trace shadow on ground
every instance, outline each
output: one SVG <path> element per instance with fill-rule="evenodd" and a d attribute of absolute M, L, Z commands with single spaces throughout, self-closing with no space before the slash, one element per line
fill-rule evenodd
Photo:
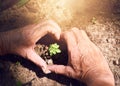
<path fill-rule="evenodd" d="M 17 86 L 17 84 L 19 80 L 16 79 L 14 74 L 16 73 L 14 72 L 21 72 L 16 69 L 16 71 L 12 72 L 14 71 L 10 71 L 13 69 L 9 68 L 13 65 L 17 67 L 21 66 L 28 69 L 29 70 L 33 71 L 38 76 L 36 77 L 43 78 L 41 77 L 46 77 L 50 79 L 54 80 L 59 83 L 64 85 L 65 86 L 86 86 L 82 83 L 81 83 L 78 81 L 64 76 L 52 73 L 51 74 L 47 74 L 47 75 L 43 73 L 41 69 L 36 66 L 36 65 L 31 62 L 27 60 L 22 58 L 22 57 L 14 55 L 7 55 L 3 56 L 0 56 L 0 79 L 1 77 L 0 82 L 0 86 Z M 32 86 L 32 81 L 36 80 L 35 79 L 35 77 L 32 78 L 34 79 L 32 79 L 28 82 L 26 83 L 22 83 L 21 81 L 22 86 Z M 49 83 L 48 84 L 49 86 Z"/>

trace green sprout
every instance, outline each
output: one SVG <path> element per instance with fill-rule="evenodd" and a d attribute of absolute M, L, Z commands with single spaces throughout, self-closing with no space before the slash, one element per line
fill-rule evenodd
<path fill-rule="evenodd" d="M 97 20 L 94 16 L 92 19 L 92 23 L 95 24 L 97 23 Z"/>
<path fill-rule="evenodd" d="M 59 49 L 59 45 L 56 43 L 52 44 L 50 44 L 49 49 L 50 56 L 57 55 L 55 54 L 61 53 L 61 50 Z"/>

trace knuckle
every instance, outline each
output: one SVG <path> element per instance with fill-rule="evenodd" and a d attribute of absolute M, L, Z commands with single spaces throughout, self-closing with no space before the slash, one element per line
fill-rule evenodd
<path fill-rule="evenodd" d="M 58 74 L 58 69 L 56 67 L 54 70 L 54 73 Z"/>
<path fill-rule="evenodd" d="M 86 35 L 86 32 L 84 30 L 80 30 L 80 33 L 84 35 Z"/>
<path fill-rule="evenodd" d="M 70 30 L 74 31 L 78 31 L 80 29 L 76 27 L 74 27 Z"/>
<path fill-rule="evenodd" d="M 64 38 L 66 38 L 70 37 L 70 33 L 67 31 L 66 31 L 62 34 Z"/>
<path fill-rule="evenodd" d="M 73 77 L 72 69 L 69 67 L 65 67 L 65 69 L 64 69 L 67 76 L 69 77 Z"/>
<path fill-rule="evenodd" d="M 52 20 L 47 20 L 46 22 L 50 24 L 54 24 L 55 22 Z"/>

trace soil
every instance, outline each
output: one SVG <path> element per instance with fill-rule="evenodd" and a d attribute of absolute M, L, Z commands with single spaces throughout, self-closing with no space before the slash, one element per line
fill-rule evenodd
<path fill-rule="evenodd" d="M 62 29 L 63 31 L 69 29 L 73 27 L 77 27 L 86 31 L 91 40 L 98 46 L 103 53 L 108 62 L 109 66 L 113 73 L 115 78 L 115 86 L 120 86 L 120 0 L 86 0 L 88 1 L 82 0 L 31 0 L 23 6 L 19 7 L 16 5 L 2 12 L 0 12 L 0 31 L 6 31 L 19 28 L 29 24 L 38 22 L 47 19 L 52 19 L 58 23 Z M 49 74 L 47 75 L 43 74 L 41 70 L 36 65 L 29 61 L 20 57 L 21 56 L 11 55 L 7 55 L 5 56 L 1 56 L 0 59 L 0 86 L 20 86 L 17 84 L 22 84 L 22 86 L 86 86 L 82 84 L 84 83 L 79 83 L 79 82 L 73 79 L 68 78 L 64 76 L 55 74 Z M 56 58 L 54 60 L 55 63 L 67 65 L 67 50 L 62 50 L 62 53 L 55 57 L 58 57 Z M 59 57 L 60 59 L 56 59 Z M 49 42 L 48 40 L 45 41 Z"/>
<path fill-rule="evenodd" d="M 37 44 L 35 48 L 36 53 L 43 59 L 47 62 L 46 63 L 50 65 L 51 64 L 53 64 L 53 60 L 51 55 L 50 57 L 49 50 L 48 51 L 49 47 L 47 45 Z"/>
<path fill-rule="evenodd" d="M 45 60 L 48 65 L 57 64 L 62 64 L 66 65 L 67 63 L 68 57 L 67 59 L 68 54 L 67 56 L 67 49 L 66 51 L 64 50 L 63 49 L 63 53 L 58 53 L 55 55 L 50 56 L 49 49 L 49 45 L 41 44 L 36 44 L 35 49 L 36 53 L 44 60 Z"/>

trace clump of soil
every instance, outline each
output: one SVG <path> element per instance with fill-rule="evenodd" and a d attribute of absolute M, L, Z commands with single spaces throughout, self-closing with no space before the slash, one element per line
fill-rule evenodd
<path fill-rule="evenodd" d="M 35 48 L 36 53 L 41 57 L 43 57 L 41 58 L 45 60 L 47 64 L 53 64 L 53 62 L 52 55 L 51 57 L 48 49 L 50 48 L 46 45 L 42 44 L 37 44 Z"/>

